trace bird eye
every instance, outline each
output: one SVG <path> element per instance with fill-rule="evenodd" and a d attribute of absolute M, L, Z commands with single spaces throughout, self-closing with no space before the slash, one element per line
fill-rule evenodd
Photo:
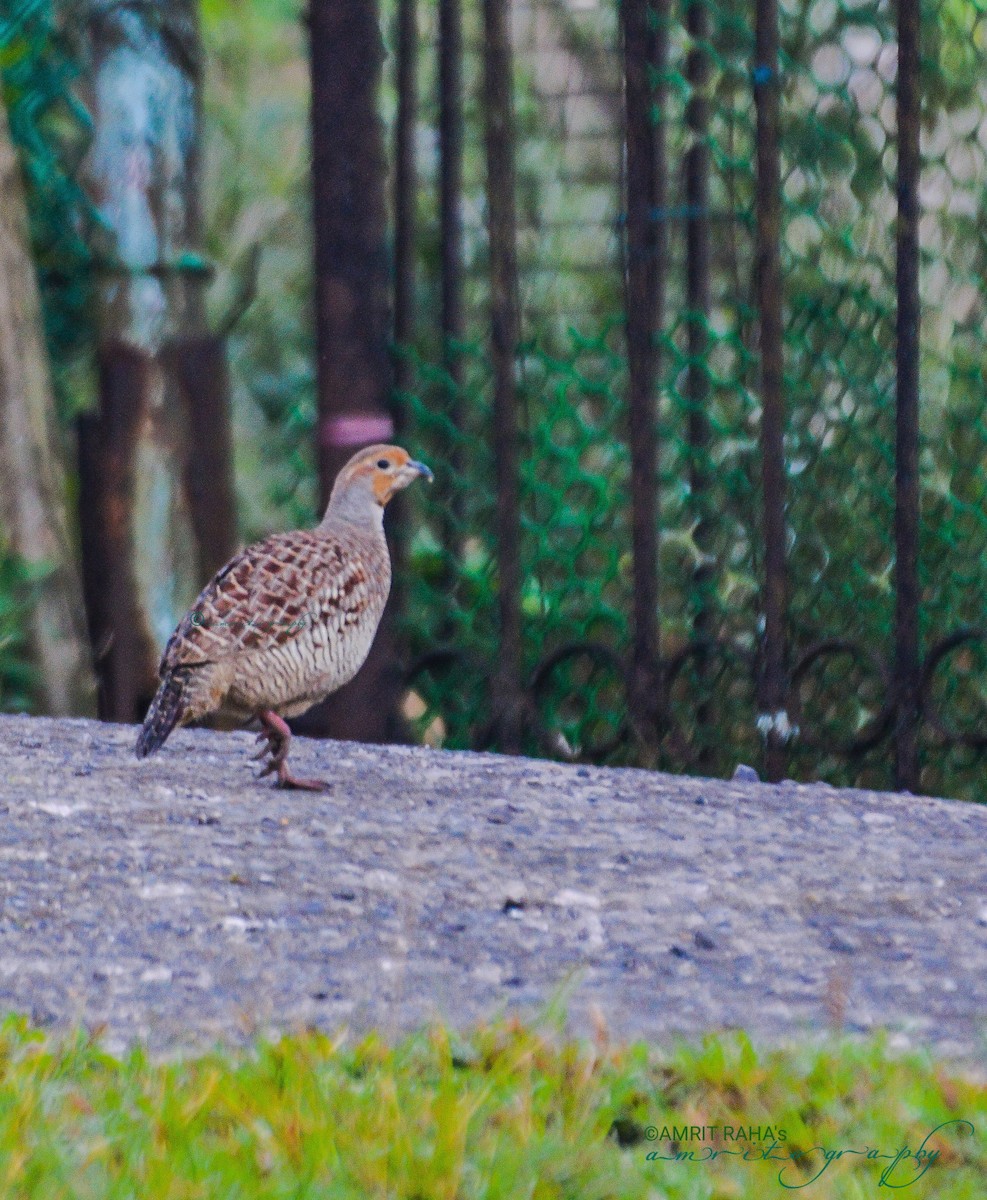
<path fill-rule="evenodd" d="M 380 459 L 377 463 L 377 467 L 382 470 L 386 470 L 390 468 L 391 465 L 388 459 Z"/>

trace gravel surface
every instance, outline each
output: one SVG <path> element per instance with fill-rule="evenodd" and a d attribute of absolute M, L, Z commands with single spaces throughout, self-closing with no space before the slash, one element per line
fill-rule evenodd
<path fill-rule="evenodd" d="M 657 1038 L 739 1024 L 772 1041 L 838 1024 L 853 1032 L 886 1024 L 899 1042 L 931 1044 L 948 1056 L 987 1062 L 987 809 L 973 804 L 815 786 L 708 780 L 420 749 L 295 740 L 291 764 L 300 775 L 321 774 L 333 782 L 326 795 L 279 792 L 251 777 L 252 734 L 177 733 L 158 756 L 139 763 L 131 753 L 136 729 L 90 722 L 0 717 L 0 1010 L 27 1011 L 41 1026 L 102 1025 L 111 1050 L 139 1036 L 161 1051 L 303 1025 L 377 1027 L 389 1036 L 436 1016 L 461 1024 L 502 1009 L 533 1011 L 567 984 L 571 1026 L 584 1031 L 600 1013 L 614 1035 Z"/>

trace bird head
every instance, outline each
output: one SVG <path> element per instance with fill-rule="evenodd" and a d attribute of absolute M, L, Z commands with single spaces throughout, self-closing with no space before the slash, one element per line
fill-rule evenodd
<path fill-rule="evenodd" d="M 429 468 L 419 461 L 413 460 L 403 448 L 393 445 L 377 444 L 358 451 L 341 469 L 334 484 L 329 506 L 354 514 L 368 504 L 382 510 L 395 494 L 421 476 L 431 483 L 433 476 Z"/>

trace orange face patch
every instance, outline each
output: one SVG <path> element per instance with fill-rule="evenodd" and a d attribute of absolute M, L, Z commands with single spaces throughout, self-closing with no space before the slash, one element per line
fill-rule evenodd
<path fill-rule="evenodd" d="M 353 466 L 353 474 L 369 477 L 375 497 L 382 504 L 386 504 L 394 492 L 394 473 L 409 461 L 409 454 L 401 447 L 380 445 L 368 447 Z"/>
<path fill-rule="evenodd" d="M 385 444 L 378 444 L 366 448 L 353 457 L 340 474 L 339 481 L 344 482 L 360 479 L 369 480 L 375 499 L 384 506 L 400 487 L 396 477 L 402 468 L 411 461 L 408 453 L 401 447 Z"/>
<path fill-rule="evenodd" d="M 375 496 L 381 504 L 386 504 L 390 498 L 393 488 L 393 478 L 388 474 L 382 471 L 376 470 L 373 476 L 372 485 Z"/>

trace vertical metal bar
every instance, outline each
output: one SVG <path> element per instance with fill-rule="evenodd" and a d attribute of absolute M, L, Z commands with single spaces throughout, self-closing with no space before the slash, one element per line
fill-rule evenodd
<path fill-rule="evenodd" d="M 920 504 L 918 464 L 919 452 L 919 347 L 920 325 L 919 274 L 920 80 L 920 0 L 898 0 L 897 156 L 897 229 L 896 262 L 897 311 L 896 330 L 896 434 L 895 585 L 896 589 L 895 670 L 896 710 L 895 751 L 895 781 L 897 789 L 917 790 L 919 779 L 917 739 L 919 711 L 919 599 L 918 554 Z"/>
<path fill-rule="evenodd" d="M 461 405 L 462 365 L 458 344 L 463 340 L 462 281 L 462 205 L 463 171 L 462 24 L 461 0 L 439 0 L 439 54 L 440 252 L 442 363 L 450 382 L 446 411 L 455 432 L 447 458 L 452 472 L 451 491 L 445 509 L 443 545 L 449 554 L 455 553 L 462 519 L 462 452 L 460 438 L 463 430 Z"/>
<path fill-rule="evenodd" d="M 415 153 L 415 135 L 417 112 L 417 59 L 418 53 L 417 0 L 399 0 L 397 18 L 397 110 L 395 126 L 395 179 L 394 184 L 395 246 L 394 340 L 398 347 L 405 348 L 413 338 L 415 305 L 415 248 L 417 175 Z M 403 355 L 398 355 L 394 379 L 398 388 L 405 389 L 409 381 L 408 365 Z"/>
<path fill-rule="evenodd" d="M 311 0 L 308 13 L 311 43 L 313 194 L 319 474 L 323 505 L 338 471 L 359 446 L 390 439 L 393 433 L 390 295 L 390 274 L 386 232 L 386 167 L 378 98 L 384 54 L 376 0 Z M 399 683 L 390 615 L 386 613 L 367 662 L 343 695 L 332 697 L 299 721 L 298 728 L 347 739 L 380 742 L 393 736 Z"/>
<path fill-rule="evenodd" d="M 658 441 L 656 383 L 658 367 L 657 338 L 662 322 L 664 296 L 666 177 L 663 111 L 668 9 L 666 0 L 623 0 L 621 7 L 625 92 L 626 220 L 624 277 L 629 378 L 628 406 L 631 467 L 632 541 L 634 571 L 633 620 L 633 661 L 630 674 L 630 706 L 643 729 L 655 729 L 661 711 L 658 612 Z"/>
<path fill-rule="evenodd" d="M 691 43 L 685 71 L 691 91 L 685 119 L 692 138 L 685 160 L 686 236 L 686 284 L 688 369 L 686 387 L 688 406 L 688 440 L 690 452 L 690 486 L 694 512 L 699 517 L 693 539 L 703 551 L 708 524 L 707 502 L 710 425 L 708 414 L 710 382 L 707 360 L 709 346 L 708 329 L 710 307 L 709 149 L 707 139 L 710 113 L 709 88 L 710 69 L 709 56 L 710 20 L 705 0 L 692 0 L 686 8 L 686 29 Z M 693 627 L 697 643 L 704 644 L 709 635 L 710 619 L 707 602 L 712 568 L 704 562 L 696 566 L 693 581 L 696 610 Z M 696 717 L 699 734 L 710 722 L 709 702 L 699 702 Z M 701 744 L 698 767 L 709 764 L 708 747 Z M 698 660 L 701 687 L 707 681 L 702 658 Z"/>
<path fill-rule="evenodd" d="M 765 738 L 765 771 L 772 782 L 785 777 L 787 721 L 786 639 L 785 622 L 787 604 L 785 503 L 782 292 L 780 263 L 781 207 L 779 127 L 780 92 L 778 74 L 778 0 L 757 0 L 755 20 L 755 55 L 753 79 L 757 115 L 756 126 L 756 267 L 759 320 L 762 413 L 761 431 L 764 555 L 763 613 L 764 617 L 763 658 L 759 700 Z"/>
<path fill-rule="evenodd" d="M 487 172 L 486 190 L 488 207 L 491 301 L 491 340 L 494 377 L 493 439 L 496 463 L 496 522 L 500 620 L 500 653 L 495 682 L 495 708 L 501 748 L 510 754 L 520 749 L 522 706 L 520 689 L 522 632 L 520 607 L 521 573 L 520 557 L 519 422 L 516 371 L 520 325 L 516 238 L 515 183 L 515 142 L 513 112 L 513 77 L 508 0 L 484 0 L 484 108 Z"/>
<path fill-rule="evenodd" d="M 461 339 L 463 331 L 461 287 L 462 275 L 462 181 L 463 177 L 462 20 L 460 0 L 439 0 L 439 125 L 440 181 L 441 291 L 441 322 L 444 367 L 458 385 L 461 373 L 459 357 L 452 344 Z"/>
<path fill-rule="evenodd" d="M 395 346 L 393 413 L 396 437 L 403 440 L 405 414 L 402 394 L 412 386 L 413 372 L 408 356 L 415 335 L 416 233 L 417 171 L 415 138 L 418 107 L 418 41 L 417 0 L 398 0 L 396 62 L 397 107 L 395 123 L 394 228 L 395 260 L 393 334 Z M 405 496 L 398 496 L 392 504 L 391 531 L 392 585 L 388 605 L 389 617 L 403 612 L 406 598 L 405 580 L 407 505 Z"/>

